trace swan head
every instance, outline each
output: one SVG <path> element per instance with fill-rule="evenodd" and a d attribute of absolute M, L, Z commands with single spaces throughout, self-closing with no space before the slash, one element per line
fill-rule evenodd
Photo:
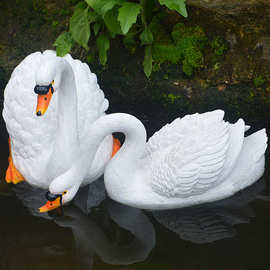
<path fill-rule="evenodd" d="M 54 93 L 54 89 L 53 87 L 54 81 L 52 81 L 52 83 L 48 85 L 36 85 L 34 89 L 34 92 L 38 95 L 37 100 L 36 114 L 37 116 L 41 116 L 44 115 L 48 108 L 53 94 Z"/>
<path fill-rule="evenodd" d="M 62 198 L 66 193 L 66 191 L 61 194 L 52 194 L 48 191 L 45 196 L 46 196 L 47 200 L 48 200 L 46 204 L 45 204 L 39 208 L 40 213 L 42 213 L 50 211 L 60 207 L 62 207 L 63 203 L 63 199 Z"/>
<path fill-rule="evenodd" d="M 67 64 L 66 60 L 60 57 L 46 57 L 46 59 L 44 55 L 44 58 L 41 63 L 35 74 L 35 79 L 36 85 L 33 91 L 38 95 L 37 98 L 36 116 L 40 116 L 44 115 L 48 108 L 52 97 L 55 92 L 59 89 L 61 82 L 63 72 Z"/>

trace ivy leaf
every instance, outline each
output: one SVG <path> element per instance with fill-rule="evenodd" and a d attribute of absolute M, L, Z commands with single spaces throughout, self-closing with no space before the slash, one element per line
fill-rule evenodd
<path fill-rule="evenodd" d="M 89 38 L 90 38 L 90 26 L 88 20 L 88 8 L 84 9 L 76 9 L 74 13 L 70 20 L 70 31 L 73 39 L 86 49 L 88 49 L 88 46 L 87 46 Z"/>
<path fill-rule="evenodd" d="M 124 0 L 85 0 L 89 6 L 93 8 L 97 13 L 103 17 L 104 17 L 106 13 L 110 10 L 116 5 L 120 5 L 124 3 L 126 1 Z"/>
<path fill-rule="evenodd" d="M 71 50 L 73 43 L 72 37 L 70 32 L 62 32 L 64 33 L 60 34 L 56 40 L 53 45 L 57 48 L 56 49 L 57 56 L 61 56 L 62 57 L 66 55 Z"/>
<path fill-rule="evenodd" d="M 99 59 L 101 64 L 104 65 L 106 64 L 107 60 L 107 52 L 110 46 L 110 42 L 108 36 L 106 34 L 102 33 L 102 35 L 101 33 L 97 39 L 97 45 L 99 52 Z"/>
<path fill-rule="evenodd" d="M 148 78 L 150 77 L 152 70 L 152 65 L 153 61 L 152 54 L 152 47 L 153 46 L 149 45 L 145 47 L 145 54 L 143 63 L 144 71 L 144 72 Z"/>
<path fill-rule="evenodd" d="M 129 2 L 127 2 L 123 4 L 121 8 L 119 8 L 119 12 L 118 19 L 120 23 L 123 34 L 126 34 L 129 30 L 132 25 L 136 22 L 138 14 L 141 12 L 141 6 L 140 4 Z"/>
<path fill-rule="evenodd" d="M 114 8 L 105 14 L 104 21 L 106 26 L 110 32 L 112 37 L 114 38 L 116 34 L 123 34 L 121 28 L 119 21 L 117 20 L 118 12 L 118 8 L 116 7 Z"/>
<path fill-rule="evenodd" d="M 183 16 L 186 17 L 188 16 L 186 8 L 185 0 L 159 0 L 159 1 L 161 5 L 165 5 L 168 8 L 172 10 L 175 10 Z"/>
<path fill-rule="evenodd" d="M 141 44 L 144 45 L 148 45 L 153 43 L 153 35 L 151 31 L 148 27 L 146 27 L 143 32 L 142 32 L 140 36 Z"/>

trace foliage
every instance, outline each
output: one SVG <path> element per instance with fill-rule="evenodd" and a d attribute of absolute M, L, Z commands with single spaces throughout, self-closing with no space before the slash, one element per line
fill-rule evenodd
<path fill-rule="evenodd" d="M 180 95 L 176 95 L 172 93 L 166 94 L 164 92 L 163 96 L 167 101 L 168 103 L 173 104 L 179 100 L 180 98 L 181 100 L 181 96 Z"/>
<path fill-rule="evenodd" d="M 262 85 L 266 82 L 266 80 L 263 75 L 259 75 L 258 77 L 254 78 L 253 82 L 256 87 L 258 87 Z"/>
<path fill-rule="evenodd" d="M 215 37 L 211 42 L 210 45 L 213 51 L 216 56 L 220 56 L 224 55 L 225 51 L 226 53 L 227 47 L 223 39 L 219 36 Z"/>
<path fill-rule="evenodd" d="M 79 1 L 75 7 L 74 12 L 69 22 L 69 31 L 61 34 L 57 39 L 54 44 L 56 46 L 57 54 L 62 56 L 69 52 L 76 43 L 88 50 L 88 45 L 91 35 L 95 41 L 98 52 L 100 63 L 105 65 L 107 61 L 107 54 L 110 47 L 110 40 L 119 35 L 123 37 L 123 43 L 131 52 L 135 51 L 138 45 L 144 47 L 145 53 L 143 64 L 145 74 L 148 78 L 152 71 L 154 61 L 162 62 L 166 60 L 174 62 L 182 60 L 183 66 L 184 73 L 191 74 L 194 67 L 200 66 L 202 62 L 202 56 L 197 47 L 199 47 L 197 43 L 192 41 L 192 38 L 187 38 L 187 36 L 183 39 L 178 36 L 176 41 L 172 36 L 168 35 L 169 39 L 167 43 L 171 43 L 167 49 L 164 43 L 160 42 L 158 37 L 160 30 L 154 27 L 161 17 L 155 16 L 158 14 L 166 14 L 168 9 L 175 11 L 187 18 L 187 14 L 185 0 L 89 0 Z M 171 52 L 168 58 L 157 57 L 159 48 L 166 50 L 173 48 L 175 51 L 182 50 L 182 52 L 177 52 L 177 60 Z M 191 48 L 186 48 L 191 45 Z M 161 55 L 165 53 L 160 52 Z"/>
<path fill-rule="evenodd" d="M 183 66 L 183 72 L 187 75 L 191 75 L 194 68 L 202 67 L 203 61 L 203 57 L 202 50 L 206 43 L 207 39 L 203 29 L 197 26 L 195 27 L 186 27 L 183 23 L 179 23 L 174 26 L 170 36 L 168 37 L 157 37 L 154 46 L 153 53 L 153 57 L 156 63 L 162 63 L 168 61 L 173 63 L 177 63 L 181 61 Z M 162 27 L 160 24 L 158 27 Z"/>
<path fill-rule="evenodd" d="M 54 44 L 55 47 L 56 45 L 56 51 L 58 56 L 63 56 L 67 54 L 71 49 L 73 44 L 73 39 L 72 41 L 71 33 L 67 32 L 63 32 L 56 40 Z"/>

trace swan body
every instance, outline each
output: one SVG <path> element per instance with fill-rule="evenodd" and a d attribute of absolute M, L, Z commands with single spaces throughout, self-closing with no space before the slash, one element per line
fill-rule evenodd
<path fill-rule="evenodd" d="M 106 166 L 104 176 L 105 186 L 110 197 L 117 201 L 134 207 L 152 210 L 157 210 L 178 208 L 210 202 L 226 198 L 250 185 L 260 178 L 264 171 L 264 155 L 267 145 L 267 137 L 265 128 L 247 137 L 243 137 L 247 127 L 241 118 L 234 125 L 223 120 L 224 112 L 220 110 L 199 114 L 187 115 L 181 119 L 179 118 L 167 125 L 157 132 L 146 142 L 146 133 L 143 124 L 136 118 L 127 114 L 112 114 L 101 117 L 93 123 L 90 135 L 91 141 L 87 144 L 90 148 L 86 152 L 89 159 L 93 159 L 99 144 L 105 136 L 113 132 L 121 132 L 125 134 L 125 143 L 111 161 Z M 56 179 L 50 189 L 52 193 L 59 193 L 68 186 L 72 185 L 72 174 L 65 178 L 66 182 L 61 179 Z"/>
<path fill-rule="evenodd" d="M 93 122 L 105 114 L 109 104 L 98 84 L 96 75 L 90 71 L 88 65 L 67 55 L 63 58 L 57 57 L 54 51 L 46 51 L 33 53 L 26 57 L 14 70 L 4 92 L 4 103 L 3 116 L 11 141 L 11 148 L 12 158 L 15 166 L 30 184 L 37 187 L 48 189 L 54 178 L 67 171 L 84 151 L 87 141 L 88 132 Z M 102 175 L 106 163 L 110 158 L 112 150 L 112 136 L 107 136 L 101 144 L 92 164 L 87 169 L 81 180 L 81 184 L 87 184 Z M 33 92 L 36 84 L 46 83 L 46 79 L 51 76 L 55 76 L 56 90 L 60 87 L 62 91 L 55 91 L 46 114 L 42 117 L 37 117 L 35 110 L 37 102 L 37 95 Z"/>

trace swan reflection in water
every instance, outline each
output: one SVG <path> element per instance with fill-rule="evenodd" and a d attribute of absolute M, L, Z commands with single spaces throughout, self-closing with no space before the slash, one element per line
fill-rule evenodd
<path fill-rule="evenodd" d="M 103 262 L 114 265 L 127 265 L 146 260 L 155 245 L 155 230 L 148 215 L 152 215 L 157 221 L 165 227 L 178 235 L 181 239 L 197 243 L 207 243 L 235 236 L 236 232 L 233 225 L 244 223 L 248 223 L 255 215 L 252 209 L 248 204 L 260 196 L 265 187 L 265 181 L 262 179 L 250 187 L 240 192 L 228 199 L 213 203 L 199 206 L 173 210 L 147 212 L 117 203 L 106 198 L 103 181 L 97 181 L 86 187 L 80 190 L 72 205 L 64 208 L 64 215 L 59 217 L 53 217 L 47 214 L 41 214 L 36 210 L 44 198 L 44 190 L 35 189 L 24 183 L 17 185 L 14 189 L 17 195 L 31 212 L 34 215 L 42 216 L 44 218 L 54 219 L 55 223 L 62 227 L 68 227 L 72 229 L 77 249 L 77 253 L 80 263 L 89 267 L 93 264 L 93 258 L 96 254 Z"/>
<path fill-rule="evenodd" d="M 265 181 L 262 179 L 244 190 L 239 192 L 230 198 L 208 204 L 192 207 L 180 209 L 161 211 L 153 211 L 153 215 L 157 221 L 168 229 L 179 235 L 181 239 L 190 241 L 197 244 L 209 243 L 226 238 L 230 238 L 236 236 L 236 231 L 234 227 L 235 224 L 249 223 L 251 218 L 256 216 L 253 210 L 249 205 L 249 203 L 256 199 L 261 192 L 265 189 Z"/>
<path fill-rule="evenodd" d="M 22 201 L 25 206 L 30 210 L 33 215 L 53 219 L 55 223 L 62 227 L 68 227 L 72 229 L 77 249 L 77 254 L 81 265 L 89 267 L 93 264 L 93 258 L 96 254 L 103 262 L 114 265 L 127 265 L 146 260 L 155 245 L 155 231 L 153 226 L 149 219 L 142 210 L 123 205 L 108 199 L 105 200 L 100 207 L 93 210 L 93 206 L 95 206 L 105 199 L 105 190 L 103 181 L 97 181 L 92 184 L 81 189 L 78 193 L 73 206 L 65 207 L 63 216 L 53 217 L 47 214 L 39 213 L 37 206 L 44 197 L 44 190 L 34 188 L 25 183 L 16 186 L 14 189 L 17 195 Z"/>

